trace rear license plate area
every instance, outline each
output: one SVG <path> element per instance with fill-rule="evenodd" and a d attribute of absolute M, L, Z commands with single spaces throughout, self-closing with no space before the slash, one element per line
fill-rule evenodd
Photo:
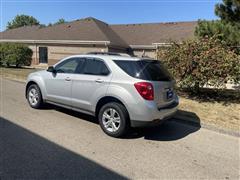
<path fill-rule="evenodd" d="M 168 89 L 166 93 L 168 94 L 166 94 L 167 98 L 168 99 L 172 99 L 174 94 L 172 89 Z"/>

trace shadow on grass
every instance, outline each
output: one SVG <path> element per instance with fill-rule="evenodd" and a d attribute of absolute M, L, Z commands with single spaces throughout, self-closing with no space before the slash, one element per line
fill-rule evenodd
<path fill-rule="evenodd" d="M 176 114 L 174 115 L 174 119 L 176 120 L 184 123 L 187 124 L 194 126 L 199 127 L 201 126 L 201 122 L 200 119 L 196 113 L 188 111 L 182 110 L 178 110 Z"/>
<path fill-rule="evenodd" d="M 194 113 L 185 111 L 180 111 L 176 114 L 181 113 L 182 117 L 184 115 L 185 120 L 180 121 L 174 118 L 170 120 L 168 120 L 162 124 L 154 127 L 132 128 L 128 134 L 124 137 L 122 138 L 127 139 L 132 139 L 143 138 L 147 140 L 164 141 L 172 141 L 184 138 L 185 137 L 192 133 L 196 132 L 197 131 L 201 128 L 200 121 L 199 117 Z M 49 109 L 54 109 L 58 111 L 80 119 L 83 120 L 91 122 L 98 125 L 98 121 L 95 117 L 81 113 L 74 111 L 55 106 L 51 105 L 47 105 L 46 108 Z M 194 121 L 196 122 L 192 123 L 189 118 L 191 118 L 191 120 L 196 120 Z"/>
<path fill-rule="evenodd" d="M 199 93 L 194 93 L 187 90 L 178 90 L 178 95 L 182 96 L 182 97 L 200 102 L 216 103 L 216 102 L 226 106 L 233 103 L 236 104 L 240 104 L 240 86 L 238 85 L 239 86 L 235 86 L 235 90 L 231 89 L 217 89 L 219 90 L 213 89 L 201 89 Z"/>
<path fill-rule="evenodd" d="M 6 119 L 0 117 L 0 175 L 0 179 L 97 179 L 126 179 L 125 177 L 114 172 L 86 158 L 67 149 L 52 142 L 47 139 L 40 136 L 13 123 Z"/>

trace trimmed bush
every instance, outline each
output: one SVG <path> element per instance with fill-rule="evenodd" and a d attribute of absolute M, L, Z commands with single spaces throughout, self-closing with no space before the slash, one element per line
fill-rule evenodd
<path fill-rule="evenodd" d="M 27 45 L 16 43 L 0 43 L 0 65 L 9 66 L 13 66 L 20 67 L 25 65 L 29 65 L 31 64 L 32 56 L 33 52 L 32 51 Z"/>
<path fill-rule="evenodd" d="M 207 85 L 214 87 L 218 89 L 224 89 L 226 82 L 230 80 L 238 84 L 240 80 L 240 56 L 229 48 L 228 46 L 224 46 L 222 42 L 216 38 L 212 37 L 213 38 L 204 38 L 188 41 L 186 41 L 181 44 L 174 43 L 171 47 L 165 50 L 158 50 L 158 58 L 163 61 L 172 73 L 176 79 L 179 87 L 182 89 L 186 89 L 192 92 L 199 93 L 199 89 Z"/>

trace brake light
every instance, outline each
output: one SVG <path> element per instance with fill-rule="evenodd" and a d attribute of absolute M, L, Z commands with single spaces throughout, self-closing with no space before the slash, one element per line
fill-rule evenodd
<path fill-rule="evenodd" d="M 154 100 L 154 92 L 153 85 L 151 83 L 147 82 L 137 82 L 139 83 L 135 83 L 134 85 L 138 92 L 144 99 L 149 100 Z"/>

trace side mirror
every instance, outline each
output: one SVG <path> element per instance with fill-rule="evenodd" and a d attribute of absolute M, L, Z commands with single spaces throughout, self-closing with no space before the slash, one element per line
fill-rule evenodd
<path fill-rule="evenodd" d="M 47 70 L 49 72 L 51 72 L 55 74 L 57 73 L 56 69 L 52 66 L 49 66 Z"/>

